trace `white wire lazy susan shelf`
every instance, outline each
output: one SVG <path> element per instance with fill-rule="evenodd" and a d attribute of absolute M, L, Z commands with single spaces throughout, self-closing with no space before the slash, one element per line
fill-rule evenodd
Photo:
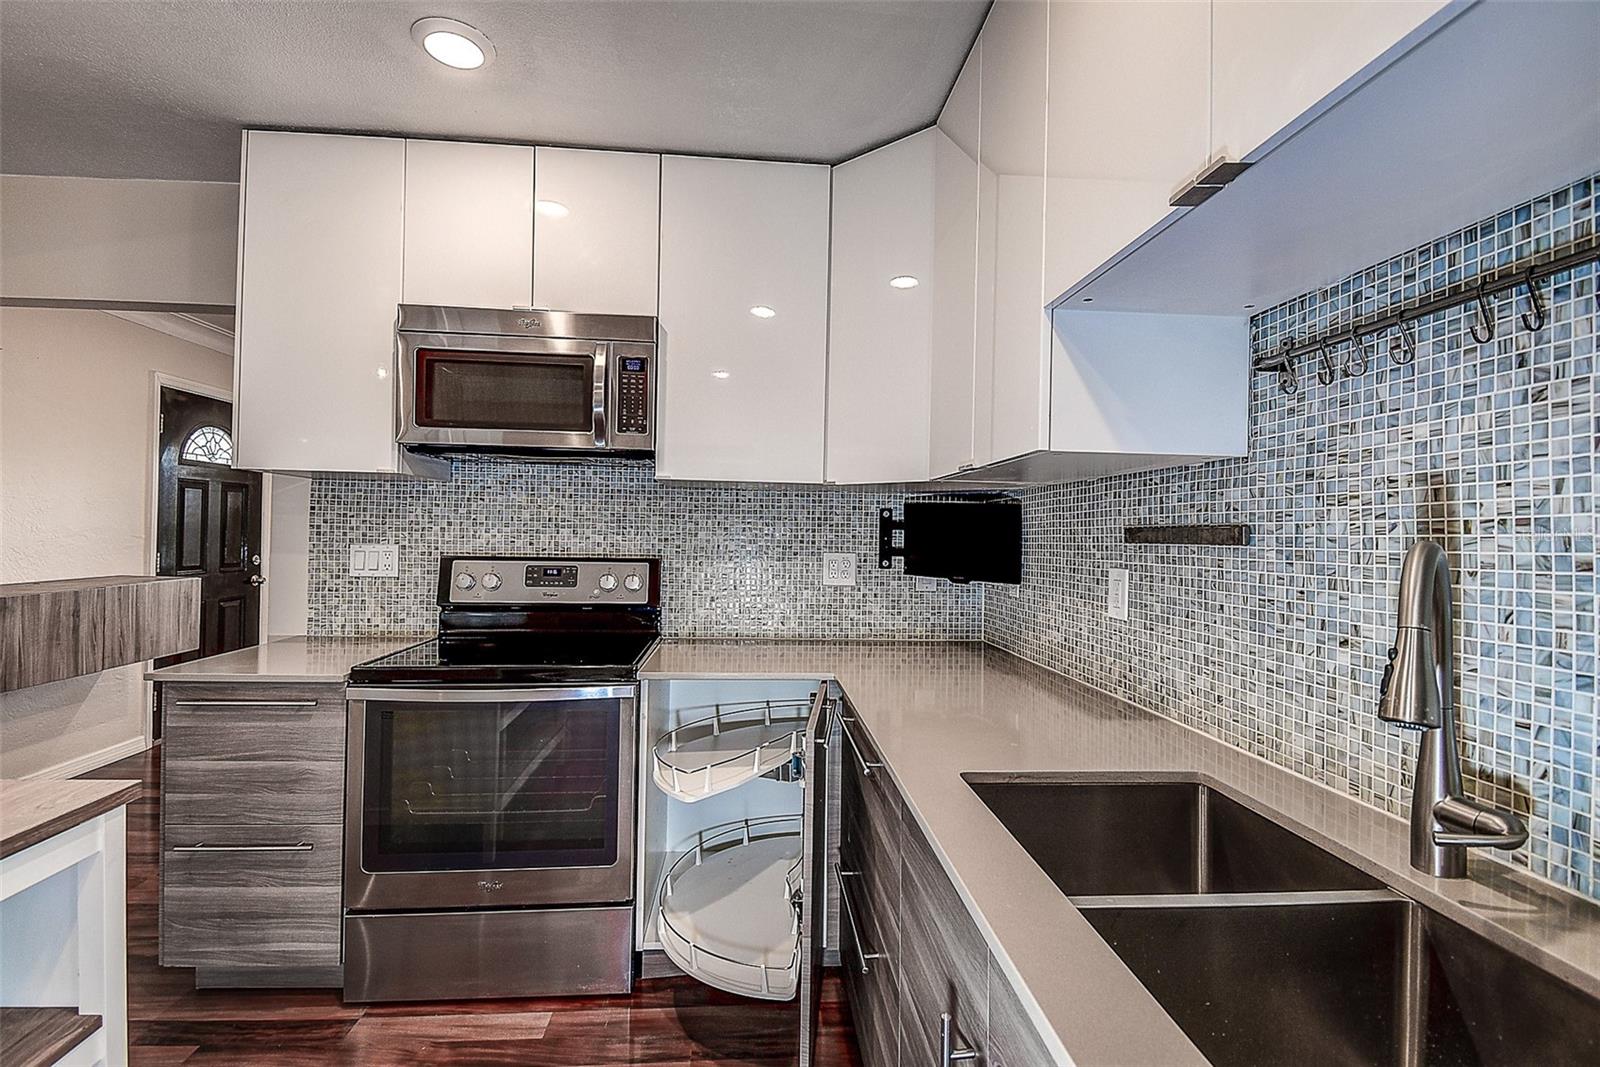
<path fill-rule="evenodd" d="M 667 870 L 657 896 L 658 936 L 668 957 L 685 972 L 718 989 L 759 999 L 790 1000 L 797 994 L 799 970 L 799 913 L 794 903 L 802 892 L 800 868 L 803 817 L 795 815 L 744 820 L 703 830 Z"/>
<path fill-rule="evenodd" d="M 688 722 L 661 736 L 653 749 L 653 778 L 659 789 L 676 798 L 691 803 L 721 793 L 779 769 L 801 752 L 810 705 L 808 700 L 782 700 L 713 705 L 711 715 Z"/>

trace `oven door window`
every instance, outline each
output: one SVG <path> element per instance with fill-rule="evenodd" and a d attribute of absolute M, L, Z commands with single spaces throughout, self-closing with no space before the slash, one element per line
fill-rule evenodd
<path fill-rule="evenodd" d="M 384 701 L 366 705 L 362 867 L 369 872 L 465 871 L 608 866 L 617 863 L 621 700 L 582 699 L 562 701 L 447 703 Z"/>
<path fill-rule="evenodd" d="M 421 426 L 502 430 L 592 433 L 594 429 L 594 355 L 543 355 L 425 349 L 416 352 L 418 389 L 416 421 Z"/>

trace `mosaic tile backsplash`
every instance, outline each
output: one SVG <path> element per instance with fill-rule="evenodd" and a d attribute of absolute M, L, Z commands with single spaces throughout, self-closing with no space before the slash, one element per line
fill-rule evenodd
<path fill-rule="evenodd" d="M 623 461 L 535 462 L 471 456 L 454 459 L 448 484 L 354 476 L 320 477 L 313 482 L 310 506 L 309 633 L 323 635 L 434 630 L 437 564 L 441 555 L 456 553 L 659 556 L 662 560 L 663 628 L 669 635 L 823 638 L 978 639 L 981 635 L 982 591 L 877 570 L 877 508 L 900 505 L 903 495 L 876 489 L 658 483 L 648 465 Z M 395 542 L 402 546 L 399 578 L 347 577 L 349 544 Z M 824 586 L 820 578 L 823 552 L 850 552 L 858 556 L 855 586 Z"/>
<path fill-rule="evenodd" d="M 1600 839 L 1596 835 L 1596 580 L 1596 271 L 1592 263 L 1546 281 L 1547 324 L 1535 334 L 1518 323 L 1525 296 L 1497 300 L 1494 338 L 1481 345 L 1469 334 L 1470 308 L 1442 312 L 1418 324 L 1416 361 L 1403 367 L 1377 357 L 1366 373 L 1324 385 L 1302 364 L 1299 395 L 1284 396 L 1270 373 L 1254 376 L 1250 395 L 1252 440 L 1248 458 L 1027 491 L 1023 585 L 985 590 L 985 639 L 1031 660 L 1146 706 L 1397 814 L 1408 812 L 1415 738 L 1375 718 L 1379 680 L 1393 633 L 1399 571 L 1405 550 L 1420 537 L 1442 541 L 1454 569 L 1459 714 L 1468 787 L 1476 796 L 1527 816 L 1532 840 L 1512 861 L 1580 893 L 1600 898 Z M 1251 323 L 1256 353 L 1454 285 L 1477 274 L 1595 240 L 1597 174 L 1264 312 Z M 1243 549 L 1125 545 L 1124 525 L 1251 523 L 1255 541 Z M 1131 618 L 1123 623 L 1105 615 L 1109 567 L 1131 570 Z"/>

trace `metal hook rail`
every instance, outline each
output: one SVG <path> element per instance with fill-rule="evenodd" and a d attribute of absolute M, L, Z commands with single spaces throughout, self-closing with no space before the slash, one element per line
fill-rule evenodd
<path fill-rule="evenodd" d="M 1489 343 L 1495 337 L 1495 319 L 1490 300 L 1525 289 L 1528 310 L 1519 315 L 1523 328 L 1536 332 L 1545 326 L 1547 319 L 1546 305 L 1539 285 L 1546 279 L 1600 259 L 1600 242 L 1589 242 L 1539 263 L 1505 268 L 1444 291 L 1419 303 L 1389 311 L 1303 339 L 1286 338 L 1277 350 L 1257 357 L 1251 366 L 1254 372 L 1276 374 L 1283 393 L 1298 393 L 1299 385 L 1295 372 L 1296 362 L 1307 354 L 1313 355 L 1318 381 L 1329 386 L 1341 373 L 1348 378 L 1366 372 L 1372 361 L 1367 345 L 1386 331 L 1395 331 L 1388 358 L 1397 366 L 1413 362 L 1417 351 L 1413 322 L 1470 301 L 1475 303 L 1469 330 L 1477 343 Z M 1341 345 L 1350 346 L 1340 364 L 1332 354 Z"/>

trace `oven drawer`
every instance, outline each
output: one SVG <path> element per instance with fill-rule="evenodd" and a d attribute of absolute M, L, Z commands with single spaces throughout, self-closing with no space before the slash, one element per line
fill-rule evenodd
<path fill-rule="evenodd" d="M 164 736 L 162 747 L 163 821 L 168 824 L 191 823 L 248 825 L 337 822 L 342 819 L 345 725 L 343 686 L 286 687 L 257 685 L 226 687 L 168 685 L 163 690 Z"/>
<path fill-rule="evenodd" d="M 341 828 L 336 824 L 286 824 L 269 827 L 169 823 L 164 829 L 161 861 L 160 961 L 163 965 L 217 968 L 336 966 L 340 961 L 341 915 Z"/>

